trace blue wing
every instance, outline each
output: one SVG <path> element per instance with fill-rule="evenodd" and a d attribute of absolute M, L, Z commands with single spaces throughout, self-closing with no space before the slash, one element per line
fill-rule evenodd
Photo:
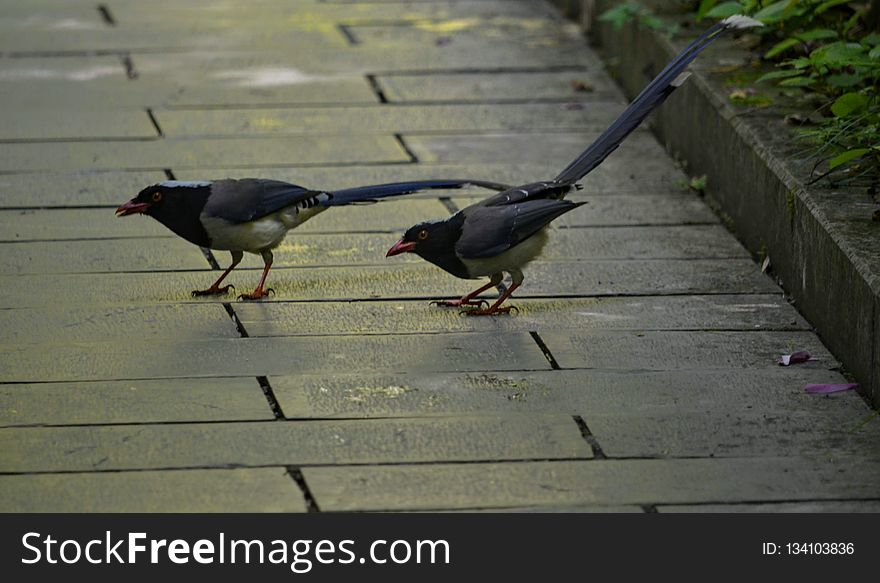
<path fill-rule="evenodd" d="M 473 206 L 463 211 L 466 218 L 462 234 L 455 246 L 456 253 L 462 258 L 471 259 L 493 257 L 511 248 L 535 234 L 559 216 L 584 204 L 565 200 L 537 199 L 514 204 L 501 206 Z"/>
<path fill-rule="evenodd" d="M 278 211 L 288 206 L 312 199 L 322 193 L 296 185 L 280 181 L 261 179 L 244 179 L 238 180 L 226 179 L 213 182 L 211 195 L 203 211 L 207 215 L 239 223 L 255 220 Z"/>

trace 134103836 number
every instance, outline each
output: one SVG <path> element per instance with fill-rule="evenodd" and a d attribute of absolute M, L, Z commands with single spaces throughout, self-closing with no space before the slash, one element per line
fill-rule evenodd
<path fill-rule="evenodd" d="M 828 555 L 850 555 L 854 554 L 854 543 L 830 542 L 791 542 L 784 545 L 788 554 L 793 555 L 799 554 Z"/>

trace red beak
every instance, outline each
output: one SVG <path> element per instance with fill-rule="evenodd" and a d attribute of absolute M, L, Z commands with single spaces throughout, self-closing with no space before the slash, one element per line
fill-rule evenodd
<path fill-rule="evenodd" d="M 416 245 L 416 242 L 407 242 L 402 239 L 399 241 L 386 252 L 386 258 L 392 256 L 407 252 L 412 252 Z"/>
<path fill-rule="evenodd" d="M 133 199 L 116 208 L 116 216 L 119 217 L 135 214 L 142 214 L 151 206 L 147 203 L 137 202 Z"/>

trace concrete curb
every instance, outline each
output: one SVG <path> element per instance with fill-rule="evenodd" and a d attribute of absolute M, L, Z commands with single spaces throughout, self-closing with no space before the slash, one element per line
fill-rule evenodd
<path fill-rule="evenodd" d="M 827 345 L 855 377 L 875 408 L 880 407 L 880 244 L 880 223 L 871 221 L 871 212 L 875 205 L 868 194 L 840 189 L 824 189 L 805 185 L 805 173 L 768 138 L 792 133 L 777 117 L 745 117 L 731 105 L 719 82 L 700 71 L 711 57 L 711 50 L 688 82 L 669 100 L 672 105 L 660 108 L 652 117 L 652 129 L 670 152 L 686 162 L 689 174 L 709 176 L 709 195 L 736 236 L 755 255 L 770 255 L 772 272 Z M 553 0 L 590 29 L 591 38 L 608 57 L 614 57 L 616 78 L 630 96 L 634 96 L 684 45 L 684 41 L 631 25 L 618 32 L 596 19 L 613 1 L 587 2 L 579 13 L 571 8 L 572 1 Z"/>

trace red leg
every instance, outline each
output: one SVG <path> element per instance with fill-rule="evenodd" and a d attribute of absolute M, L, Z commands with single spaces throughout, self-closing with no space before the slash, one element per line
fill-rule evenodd
<path fill-rule="evenodd" d="M 463 314 L 477 316 L 488 315 L 492 315 L 500 313 L 509 313 L 512 309 L 517 309 L 513 306 L 499 307 L 519 286 L 519 284 L 513 283 L 499 298 L 496 302 L 486 309 L 479 309 L 463 311 Z"/>
<path fill-rule="evenodd" d="M 195 290 L 191 292 L 193 297 L 209 295 L 220 295 L 228 293 L 230 288 L 234 289 L 234 286 L 228 285 L 221 288 L 219 285 L 228 275 L 241 261 L 243 257 L 243 253 L 239 252 L 232 252 L 232 263 L 212 285 L 208 289 L 202 290 Z"/>
<path fill-rule="evenodd" d="M 274 290 L 268 289 L 264 291 L 263 287 L 265 283 L 268 274 L 273 262 L 273 256 L 271 251 L 265 251 L 262 253 L 264 260 L 264 267 L 261 278 L 258 285 L 253 292 L 246 294 L 242 294 L 238 296 L 239 299 L 248 300 L 258 300 L 268 295 L 271 290 L 274 294 Z"/>
<path fill-rule="evenodd" d="M 450 307 L 474 306 L 479 307 L 486 303 L 487 307 L 489 303 L 485 300 L 479 300 L 475 301 L 474 298 L 483 292 L 497 285 L 491 281 L 489 283 L 471 292 L 457 300 L 435 300 L 430 303 L 440 306 Z"/>

